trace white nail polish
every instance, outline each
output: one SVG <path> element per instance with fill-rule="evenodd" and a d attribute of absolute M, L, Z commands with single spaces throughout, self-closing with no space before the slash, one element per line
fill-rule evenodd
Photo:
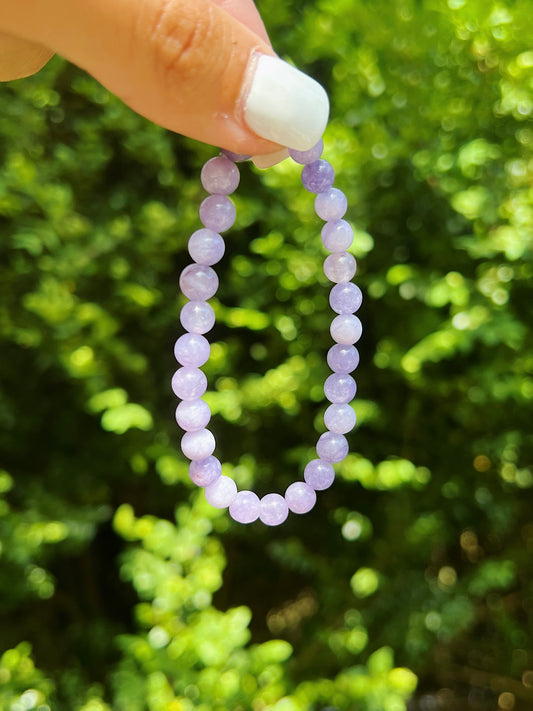
<path fill-rule="evenodd" d="M 277 57 L 261 54 L 252 57 L 251 68 L 254 73 L 244 103 L 244 118 L 248 126 L 261 137 L 287 147 L 302 151 L 307 150 L 316 144 L 324 132 L 329 114 L 329 100 L 323 87 L 312 78 Z"/>
<path fill-rule="evenodd" d="M 286 148 L 267 154 L 253 156 L 251 160 L 256 167 L 260 169 L 266 169 L 271 167 L 279 163 L 287 158 L 289 154 L 287 149 Z"/>

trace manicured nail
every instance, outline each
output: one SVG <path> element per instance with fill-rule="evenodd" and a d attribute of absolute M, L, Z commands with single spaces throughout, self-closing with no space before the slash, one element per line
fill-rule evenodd
<path fill-rule="evenodd" d="M 254 54 L 250 64 L 250 69 L 253 73 L 247 96 L 244 101 L 244 118 L 248 126 L 261 137 L 284 146 L 301 151 L 307 150 L 317 143 L 325 130 L 329 113 L 329 100 L 323 87 L 312 78 L 277 57 L 260 54 Z"/>
<path fill-rule="evenodd" d="M 257 168 L 262 169 L 266 169 L 271 167 L 279 163 L 287 158 L 289 154 L 288 150 L 289 149 L 285 148 L 268 154 L 258 155 L 252 157 L 252 161 Z"/>

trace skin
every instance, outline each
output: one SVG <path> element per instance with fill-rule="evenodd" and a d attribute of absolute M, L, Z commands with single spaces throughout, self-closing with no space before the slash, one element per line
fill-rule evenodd
<path fill-rule="evenodd" d="M 279 149 L 277 145 L 260 138 L 247 127 L 242 116 L 243 98 L 253 65 L 254 52 L 274 54 L 261 18 L 252 0 L 26 0 L 19 2 L 0 0 L 0 81 L 6 81 L 26 77 L 38 71 L 56 52 L 87 71 L 138 113 L 168 129 L 240 153 L 256 155 L 271 153 Z"/>

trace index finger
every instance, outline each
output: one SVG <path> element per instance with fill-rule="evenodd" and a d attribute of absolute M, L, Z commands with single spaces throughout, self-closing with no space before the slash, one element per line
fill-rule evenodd
<path fill-rule="evenodd" d="M 260 15 L 253 0 L 212 0 L 212 2 L 220 7 L 225 11 L 251 30 L 257 35 L 266 43 L 271 46 L 271 43 Z"/>

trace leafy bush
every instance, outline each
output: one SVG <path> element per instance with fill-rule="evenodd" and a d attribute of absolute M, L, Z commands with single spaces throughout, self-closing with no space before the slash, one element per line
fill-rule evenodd
<path fill-rule="evenodd" d="M 358 427 L 350 437 L 352 454 L 338 469 L 337 481 L 307 517 L 292 516 L 280 530 L 240 526 L 207 505 L 189 479 L 173 419 L 172 344 L 179 332 L 177 275 L 188 262 L 185 242 L 198 225 L 199 169 L 212 150 L 147 123 L 82 72 L 55 58 L 38 76 L 0 86 L 0 333 L 2 339 L 0 389 L 0 650 L 0 706 L 11 711 L 169 711 L 205 709 L 400 711 L 404 709 L 530 709 L 533 698 L 530 639 L 533 524 L 531 520 L 533 359 L 531 327 L 533 214 L 533 106 L 530 4 L 527 0 L 429 2 L 338 0 L 264 2 L 259 5 L 279 53 L 291 57 L 329 87 L 333 117 L 326 134 L 326 154 L 349 201 L 359 282 L 365 293 L 357 402 Z M 318 223 L 294 166 L 284 163 L 260 176 L 245 165 L 237 197 L 238 223 L 227 239 L 208 376 L 214 429 L 224 469 L 243 487 L 281 491 L 301 473 L 322 427 L 322 392 L 330 317 Z"/>

